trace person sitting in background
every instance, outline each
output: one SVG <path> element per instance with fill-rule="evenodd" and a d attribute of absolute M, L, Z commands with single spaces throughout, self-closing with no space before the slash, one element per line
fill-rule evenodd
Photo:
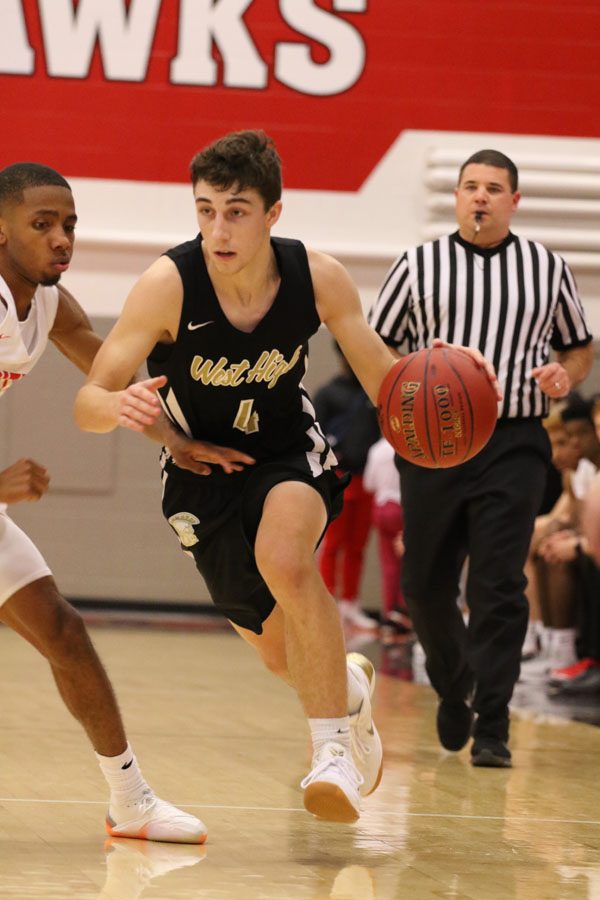
<path fill-rule="evenodd" d="M 363 473 L 369 448 L 378 440 L 380 434 L 375 409 L 336 343 L 333 344 L 339 356 L 341 372 L 317 391 L 314 401 L 316 416 L 336 456 L 339 466 L 338 474 L 349 478 L 349 483 L 345 490 L 343 511 L 330 525 L 320 547 L 319 566 L 321 575 L 330 593 L 338 599 L 338 605 L 343 623 L 360 630 L 372 631 L 377 629 L 377 622 L 363 612 L 359 604 L 359 590 L 364 564 L 364 554 L 371 526 L 372 495 L 363 486 Z"/>
<path fill-rule="evenodd" d="M 589 555 L 600 566 L 600 474 L 596 474 L 591 481 L 587 492 L 582 511 L 582 532 L 586 542 Z M 592 420 L 597 438 L 600 442 L 600 399 L 596 398 L 593 403 L 592 410 Z"/>
<path fill-rule="evenodd" d="M 564 529 L 548 536 L 540 544 L 538 554 L 550 568 L 550 580 L 554 583 L 554 575 L 560 566 L 569 565 L 573 569 L 577 587 L 577 600 L 572 616 L 571 635 L 563 634 L 563 640 L 571 642 L 574 652 L 572 665 L 565 665 L 551 669 L 548 686 L 553 695 L 575 692 L 586 685 L 591 673 L 592 682 L 596 679 L 597 660 L 600 656 L 598 628 L 596 622 L 597 591 L 600 586 L 600 577 L 595 564 L 587 552 L 587 546 L 582 531 L 582 517 L 585 500 L 600 465 L 600 446 L 593 422 L 594 401 L 576 398 L 562 410 L 561 415 L 572 448 L 581 458 L 576 470 L 571 479 L 571 487 L 575 500 L 573 527 Z"/>
<path fill-rule="evenodd" d="M 363 487 L 373 495 L 372 522 L 378 536 L 378 547 L 382 581 L 382 638 L 411 634 L 412 624 L 409 617 L 401 585 L 401 580 L 403 549 L 402 532 L 403 528 L 403 513 L 401 503 L 399 475 L 394 463 L 394 450 L 385 438 L 381 438 L 369 450 L 363 476 Z"/>
<path fill-rule="evenodd" d="M 597 696 L 600 692 L 600 517 L 600 471 L 588 478 L 586 491 L 580 505 L 580 526 L 575 545 L 575 562 L 578 572 L 580 592 L 578 653 L 580 658 L 578 663 L 569 670 L 554 672 L 550 685 L 554 697 L 583 696 Z M 600 398 L 596 397 L 591 403 L 591 416 L 597 440 L 600 442 Z"/>
<path fill-rule="evenodd" d="M 576 501 L 571 486 L 571 477 L 580 460 L 578 451 L 571 443 L 563 423 L 561 412 L 565 407 L 563 403 L 555 405 L 543 424 L 549 436 L 552 449 L 552 462 L 554 469 L 560 473 L 562 481 L 562 492 L 548 512 L 536 518 L 529 552 L 525 566 L 525 573 L 528 581 L 526 593 L 530 609 L 530 619 L 522 651 L 522 661 L 527 662 L 541 656 L 544 667 L 557 668 L 570 665 L 575 661 L 574 631 L 571 620 L 567 626 L 562 625 L 565 619 L 572 619 L 576 598 L 576 585 L 574 568 L 566 562 L 556 567 L 550 579 L 548 565 L 538 555 L 540 544 L 549 535 L 575 526 L 576 514 Z M 532 667 L 524 666 L 523 674 L 530 672 Z"/>

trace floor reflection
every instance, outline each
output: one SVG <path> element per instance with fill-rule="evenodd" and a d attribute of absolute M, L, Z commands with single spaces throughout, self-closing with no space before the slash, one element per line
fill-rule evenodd
<path fill-rule="evenodd" d="M 0 682 L 0 897 L 12 900 L 326 900 L 600 900 L 600 817 L 596 784 L 600 743 L 600 730 L 543 712 L 514 709 L 511 731 L 513 770 L 473 769 L 467 749 L 453 755 L 440 748 L 435 729 L 436 699 L 425 681 L 419 654 L 407 641 L 384 646 L 376 640 L 363 641 L 359 647 L 379 666 L 374 715 L 384 745 L 384 770 L 380 788 L 364 801 L 361 817 L 354 826 L 323 823 L 306 814 L 299 785 L 311 757 L 305 719 L 289 688 L 262 668 L 249 648 L 233 634 L 95 629 L 94 639 L 114 678 L 136 750 L 160 793 L 207 822 L 210 838 L 203 848 L 113 838 L 104 845 L 105 790 L 87 742 L 48 684 L 46 662 L 11 631 L 0 629 L 3 678 Z"/>
<path fill-rule="evenodd" d="M 106 864 L 106 880 L 97 900 L 138 900 L 150 882 L 177 869 L 194 866 L 206 858 L 207 852 L 205 846 L 191 845 L 181 845 L 120 838 L 110 838 L 105 842 Z"/>

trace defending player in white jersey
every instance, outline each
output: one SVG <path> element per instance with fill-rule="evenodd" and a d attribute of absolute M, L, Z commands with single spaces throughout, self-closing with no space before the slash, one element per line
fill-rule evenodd
<path fill-rule="evenodd" d="M 6 504 L 39 500 L 50 486 L 47 469 L 31 459 L 20 459 L 0 473 L 0 620 L 26 639 L 48 660 L 64 704 L 85 729 L 111 790 L 106 828 L 114 836 L 184 843 L 203 843 L 207 833 L 203 822 L 156 797 L 145 781 L 127 741 L 113 689 L 78 613 L 59 593 L 52 574 L 39 550 L 7 514 Z M 76 217 L 73 197 L 68 183 L 53 169 L 34 163 L 17 163 L 0 171 L 0 394 L 28 374 L 40 357 L 50 339 L 69 360 L 86 374 L 101 343 L 77 301 L 57 282 L 70 264 L 74 244 Z"/>

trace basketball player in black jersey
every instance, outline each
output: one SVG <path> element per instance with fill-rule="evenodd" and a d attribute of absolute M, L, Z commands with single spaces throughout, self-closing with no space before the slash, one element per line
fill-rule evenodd
<path fill-rule="evenodd" d="M 375 671 L 367 659 L 352 655 L 346 660 L 339 613 L 318 572 L 313 554 L 328 524 L 341 508 L 340 481 L 334 474 L 336 460 L 315 417 L 313 406 L 301 383 L 307 366 L 307 341 L 323 322 L 332 333 L 372 401 L 395 358 L 366 322 L 356 288 L 345 269 L 332 257 L 306 248 L 299 242 L 270 236 L 281 212 L 281 167 L 274 145 L 263 132 L 249 131 L 226 135 L 193 157 L 191 172 L 200 235 L 161 256 L 136 283 L 76 402 L 76 418 L 82 429 L 104 433 L 121 425 L 140 432 L 152 423 L 161 407 L 180 432 L 163 451 L 164 514 L 204 578 L 214 601 L 241 635 L 256 648 L 268 668 L 294 686 L 308 718 L 314 746 L 313 769 L 303 782 L 305 807 L 318 817 L 348 823 L 358 818 L 360 798 L 378 787 L 382 766 L 381 743 L 370 714 Z M 239 461 L 227 472 L 216 466 L 207 477 L 196 465 L 197 446 L 209 441 L 240 451 Z M 128 387 L 131 378 L 146 359 L 151 378 Z"/>

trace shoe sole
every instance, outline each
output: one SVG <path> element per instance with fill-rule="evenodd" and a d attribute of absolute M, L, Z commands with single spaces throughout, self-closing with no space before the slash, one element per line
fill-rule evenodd
<path fill-rule="evenodd" d="M 329 782 L 314 782 L 306 788 L 304 795 L 304 806 L 308 812 L 320 819 L 332 822 L 353 824 L 359 817 L 359 813 L 351 803 L 344 792 L 336 785 Z"/>
<path fill-rule="evenodd" d="M 149 836 L 149 830 L 148 826 L 144 826 L 134 833 L 125 833 L 110 825 L 109 821 L 105 820 L 105 827 L 106 832 L 110 837 L 119 838 L 144 840 L 165 843 L 199 845 L 204 844 L 207 838 L 207 834 L 202 834 L 197 837 L 163 837 Z"/>
<path fill-rule="evenodd" d="M 512 768 L 512 763 L 511 759 L 499 756 L 489 750 L 485 749 L 470 759 L 473 766 L 478 767 L 507 768 Z"/>
<path fill-rule="evenodd" d="M 364 672 L 369 684 L 369 693 L 371 700 L 374 693 L 376 678 L 375 668 L 369 659 L 360 653 L 351 652 L 346 655 L 347 661 L 355 664 Z M 383 755 L 382 760 L 376 780 L 373 786 L 369 792 L 362 796 L 370 796 L 377 788 L 381 782 L 383 771 Z M 372 726 L 376 730 L 375 725 Z"/>

